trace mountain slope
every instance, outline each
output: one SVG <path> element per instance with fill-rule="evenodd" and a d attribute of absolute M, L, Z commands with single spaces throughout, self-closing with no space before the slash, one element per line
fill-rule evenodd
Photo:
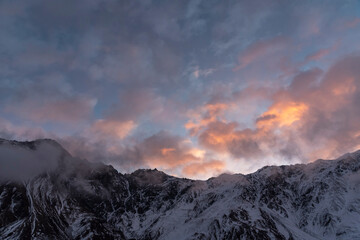
<path fill-rule="evenodd" d="M 21 142 L 0 140 L 0 163 L 7 171 L 0 171 L 0 239 L 326 239 L 360 239 L 360 152 L 351 153 L 331 161 L 320 160 L 306 165 L 278 166 L 265 167 L 252 174 L 246 175 L 224 175 L 204 181 L 197 181 L 172 177 L 156 170 L 138 170 L 131 174 L 121 174 L 110 166 L 91 163 L 71 157 L 59 144 L 50 140 L 39 140 L 32 142 Z"/>

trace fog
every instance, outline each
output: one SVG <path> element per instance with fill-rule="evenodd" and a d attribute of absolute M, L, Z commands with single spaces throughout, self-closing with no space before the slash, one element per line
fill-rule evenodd
<path fill-rule="evenodd" d="M 0 144 L 0 178 L 3 179 L 22 181 L 41 173 L 52 170 L 57 167 L 58 161 L 62 156 L 65 153 L 61 147 L 54 142 L 48 141 L 35 141 L 34 144 L 28 145 L 21 143 L 15 142 L 5 141 Z"/>

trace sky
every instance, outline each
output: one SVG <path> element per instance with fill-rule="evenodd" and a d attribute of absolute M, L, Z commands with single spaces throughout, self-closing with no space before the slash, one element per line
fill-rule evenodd
<path fill-rule="evenodd" d="M 20 140 L 32 140 L 40 138 L 52 138 L 62 144 L 73 156 L 113 165 L 119 171 L 125 173 L 141 168 L 156 168 L 172 175 L 196 179 L 205 179 L 224 173 L 250 173 L 266 165 L 279 165 L 311 162 L 317 159 L 331 159 L 360 148 L 360 0 L 303 1 L 277 0 L 220 1 L 210 0 L 172 1 L 152 0 L 132 1 L 98 0 L 60 1 L 38 0 L 0 0 L 0 138 Z"/>

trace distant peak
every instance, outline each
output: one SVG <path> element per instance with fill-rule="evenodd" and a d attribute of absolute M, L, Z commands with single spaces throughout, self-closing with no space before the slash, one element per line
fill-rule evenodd
<path fill-rule="evenodd" d="M 133 172 L 132 174 L 136 174 L 147 173 L 155 173 L 157 172 L 165 174 L 164 172 L 157 170 L 157 168 L 153 168 L 155 169 L 139 169 Z"/>
<path fill-rule="evenodd" d="M 147 184 L 160 184 L 167 180 L 169 178 L 171 178 L 172 177 L 168 175 L 161 171 L 159 171 L 155 168 L 156 169 L 139 169 L 130 174 L 128 174 L 136 178 L 136 181 L 142 185 Z"/>

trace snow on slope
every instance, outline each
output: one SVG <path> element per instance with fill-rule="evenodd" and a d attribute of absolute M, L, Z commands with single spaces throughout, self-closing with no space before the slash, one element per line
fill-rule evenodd
<path fill-rule="evenodd" d="M 27 161 L 52 162 L 40 171 L 26 171 L 26 177 L 15 177 L 10 175 L 22 171 L 15 169 L 8 169 L 12 174 L 0 173 L 0 239 L 7 239 L 330 239 L 360 239 L 360 152 L 351 153 L 331 161 L 320 160 L 306 165 L 278 166 L 265 167 L 252 174 L 246 175 L 237 174 L 233 175 L 226 174 L 204 181 L 175 178 L 157 170 L 138 170 L 131 174 L 121 174 L 111 167 L 100 164 L 92 164 L 72 157 L 54 141 L 40 140 L 33 142 L 19 142 L 0 140 L 1 165 L 12 160 L 21 161 L 19 157 L 28 156 Z M 5 155 L 10 147 L 11 154 Z"/>

